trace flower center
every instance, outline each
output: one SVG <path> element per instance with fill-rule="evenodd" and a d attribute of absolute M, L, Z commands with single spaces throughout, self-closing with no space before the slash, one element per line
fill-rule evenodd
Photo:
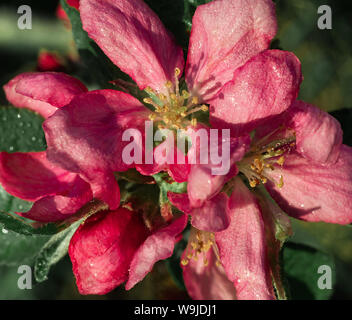
<path fill-rule="evenodd" d="M 270 172 L 275 170 L 275 165 L 283 166 L 285 161 L 285 154 L 291 151 L 295 146 L 295 136 L 288 136 L 290 137 L 275 140 L 267 144 L 266 143 L 262 144 L 260 142 L 253 146 L 250 151 L 238 164 L 238 168 L 247 178 L 252 189 L 261 183 L 264 184 L 269 180 L 276 184 L 277 187 L 282 188 L 284 184 L 284 178 L 282 174 L 277 182 L 272 178 Z"/>
<path fill-rule="evenodd" d="M 174 83 L 168 80 L 165 84 L 166 89 L 166 94 L 158 93 L 149 87 L 145 89 L 150 97 L 143 100 L 144 102 L 153 106 L 154 110 L 149 114 L 149 119 L 158 123 L 158 128 L 161 129 L 167 128 L 172 129 L 186 129 L 189 125 L 196 126 L 197 124 L 197 119 L 192 115 L 196 112 L 201 111 L 207 112 L 208 108 L 205 104 L 201 105 L 199 103 L 198 97 L 189 95 L 191 94 L 187 90 L 183 90 L 180 93 L 180 86 L 178 78 L 180 74 L 180 68 L 175 69 Z"/>

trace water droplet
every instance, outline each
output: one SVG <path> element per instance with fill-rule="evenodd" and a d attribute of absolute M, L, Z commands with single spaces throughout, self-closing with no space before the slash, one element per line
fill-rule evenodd
<path fill-rule="evenodd" d="M 34 141 L 36 141 L 36 137 L 34 136 L 32 136 L 31 140 Z"/>
<path fill-rule="evenodd" d="M 21 117 L 21 116 L 18 112 L 17 117 L 19 120 Z"/>
<path fill-rule="evenodd" d="M 2 228 L 2 233 L 7 234 L 8 232 L 8 230 L 4 228 Z"/>
<path fill-rule="evenodd" d="M 24 123 L 21 121 L 19 124 L 20 127 L 23 127 Z"/>
<path fill-rule="evenodd" d="M 11 145 L 9 148 L 9 151 L 13 151 L 14 149 L 13 145 L 12 147 Z"/>

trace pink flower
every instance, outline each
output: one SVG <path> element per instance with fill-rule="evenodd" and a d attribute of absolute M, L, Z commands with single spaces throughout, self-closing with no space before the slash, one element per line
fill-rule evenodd
<path fill-rule="evenodd" d="M 77 175 L 54 165 L 48 161 L 46 152 L 13 153 L 0 152 L 0 182 L 6 191 L 19 198 L 35 202 L 28 212 L 18 213 L 23 216 L 37 221 L 46 222 L 63 220 L 75 213 L 85 204 L 92 199 L 92 193 L 89 185 Z M 67 75 L 56 73 L 25 73 L 16 77 L 3 87 L 8 101 L 18 108 L 27 108 L 39 113 L 45 117 L 50 116 L 57 108 L 69 102 L 74 96 L 87 90 L 81 82 Z M 31 90 L 40 92 L 47 97 L 47 102 L 38 102 L 27 96 L 23 96 L 20 91 L 27 86 L 27 80 L 31 83 Z"/>
<path fill-rule="evenodd" d="M 192 183 L 197 189 L 197 180 L 192 180 L 192 169 L 190 174 L 188 195 L 169 193 L 169 200 L 182 211 L 192 215 L 192 225 L 200 230 L 194 231 L 183 257 L 184 278 L 189 294 L 196 299 L 231 298 L 235 291 L 227 282 L 234 283 L 237 299 L 275 299 L 270 278 L 271 269 L 269 265 L 265 233 L 272 227 L 267 222 L 274 220 L 277 214 L 282 214 L 279 208 L 273 207 L 257 185 L 263 184 L 285 213 L 302 220 L 314 222 L 322 221 L 330 223 L 347 224 L 352 223 L 352 170 L 352 148 L 342 144 L 342 131 L 338 122 L 328 114 L 309 104 L 299 101 L 294 102 L 287 111 L 256 128 L 251 124 L 239 123 L 228 115 L 232 112 L 231 97 L 225 96 L 214 103 L 217 107 L 227 109 L 226 118 L 216 120 L 223 121 L 223 125 L 232 126 L 235 132 L 239 126 L 245 133 L 247 128 L 256 129 L 250 148 L 236 163 L 240 176 L 247 179 L 254 192 L 249 191 L 240 178 L 236 177 L 227 182 L 227 191 L 232 190 L 229 198 L 224 192 L 220 192 L 223 185 L 215 187 L 216 192 L 205 192 L 192 200 Z M 207 174 L 203 180 L 199 179 L 198 189 L 205 185 L 211 188 L 218 177 Z M 212 283 L 213 276 L 220 283 Z M 208 282 L 205 288 L 201 279 Z M 201 166 L 198 170 L 204 170 Z"/>
<path fill-rule="evenodd" d="M 100 212 L 86 220 L 75 233 L 69 245 L 69 253 L 73 266 L 78 288 L 81 294 L 105 294 L 126 281 L 126 289 L 129 290 L 149 273 L 156 262 L 171 256 L 179 235 L 187 225 L 187 216 L 183 215 L 176 219 L 170 224 L 151 231 L 146 228 L 140 215 L 124 208 L 119 208 L 115 211 Z"/>
<path fill-rule="evenodd" d="M 44 128 L 48 144 L 48 153 L 50 160 L 66 169 L 81 174 L 93 187 L 94 196 L 109 203 L 111 209 L 116 209 L 118 205 L 118 189 L 114 176 L 114 172 L 126 170 L 131 167 L 123 163 L 121 155 L 125 143 L 121 142 L 122 130 L 132 127 L 144 133 L 144 122 L 148 117 L 160 126 L 171 128 L 185 128 L 197 124 L 190 118 L 195 112 L 208 109 L 203 103 L 211 104 L 225 84 L 233 79 L 234 71 L 238 83 L 248 83 L 246 88 L 238 86 L 238 96 L 241 92 L 248 98 L 247 107 L 254 121 L 260 121 L 270 116 L 276 115 L 286 110 L 296 97 L 300 80 L 300 64 L 292 53 L 267 49 L 276 31 L 276 23 L 273 2 L 268 0 L 260 1 L 218 0 L 198 7 L 194 16 L 185 74 L 188 91 L 180 91 L 179 81 L 184 67 L 183 51 L 176 43 L 157 17 L 142 0 L 103 1 L 99 0 L 84 0 L 79 2 L 83 27 L 89 35 L 115 64 L 134 79 L 140 89 L 144 89 L 151 96 L 144 101 L 156 109 L 151 113 L 146 107 L 130 95 L 113 90 L 100 90 L 81 95 L 59 110 L 49 119 L 45 121 Z M 136 166 L 141 173 L 150 175 L 164 169 L 178 182 L 186 181 L 190 168 L 186 163 L 182 165 Z M 153 151 L 156 158 L 164 152 L 168 147 L 166 141 Z M 249 104 L 264 95 L 268 104 L 262 104 L 254 111 L 255 103 Z"/>

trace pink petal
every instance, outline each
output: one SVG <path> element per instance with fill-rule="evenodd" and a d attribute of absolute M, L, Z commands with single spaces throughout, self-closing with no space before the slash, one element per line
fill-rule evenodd
<path fill-rule="evenodd" d="M 187 194 L 180 194 L 176 193 L 168 192 L 168 198 L 173 205 L 181 211 L 188 214 L 192 215 L 192 225 L 196 228 L 200 230 L 212 232 L 216 232 L 221 231 L 227 228 L 229 224 L 228 211 L 228 196 L 224 193 L 220 193 L 210 199 L 206 201 L 201 205 L 197 207 L 193 207 L 191 203 Z"/>
<path fill-rule="evenodd" d="M 15 89 L 17 93 L 24 95 L 33 99 L 45 102 L 55 107 L 59 108 L 68 104 L 72 99 L 76 95 L 87 91 L 87 88 L 78 80 L 64 73 L 50 72 L 41 72 L 37 73 L 29 73 L 18 82 Z"/>
<path fill-rule="evenodd" d="M 234 186 L 234 190 L 231 196 L 229 206 L 229 210 L 231 221 L 230 226 L 225 230 L 215 234 L 216 243 L 219 249 L 221 261 L 228 277 L 235 284 L 237 298 L 247 300 L 263 300 L 275 298 L 271 282 L 266 248 L 264 224 L 262 218 L 261 210 L 256 199 L 239 178 L 237 178 Z"/>
<path fill-rule="evenodd" d="M 221 264 L 216 264 L 217 259 L 212 248 L 207 253 L 201 253 L 201 256 L 197 260 L 191 259 L 186 266 L 183 266 L 183 276 L 185 285 L 188 293 L 192 299 L 199 300 L 231 300 L 236 299 L 235 288 L 232 282 L 227 277 Z M 192 238 L 194 237 L 194 230 L 192 228 L 188 247 L 183 254 L 182 259 L 186 259 Z"/>
<path fill-rule="evenodd" d="M 171 224 L 157 231 L 153 234 L 149 236 L 139 248 L 134 256 L 130 266 L 129 276 L 126 285 L 126 290 L 129 290 L 139 282 L 143 280 L 146 275 L 150 272 L 157 261 L 167 259 L 172 255 L 177 238 L 177 237 L 185 228 L 187 224 L 187 215 L 182 215 L 182 216 L 173 221 Z"/>
<path fill-rule="evenodd" d="M 321 163 L 331 164 L 337 161 L 342 143 L 342 137 L 343 133 L 340 125 L 338 121 L 327 113 L 310 104 L 300 101 L 296 101 L 291 109 L 289 109 L 289 126 L 295 130 L 297 151 L 307 159 Z"/>
<path fill-rule="evenodd" d="M 342 145 L 339 158 L 335 164 L 328 166 L 324 166 L 310 161 L 302 157 L 296 153 L 290 154 L 286 158 L 283 168 L 277 167 L 271 173 L 271 177 L 276 180 L 283 176 L 283 187 L 279 188 L 270 183 L 267 184 L 268 190 L 272 196 L 286 213 L 303 220 L 315 222 L 322 221 L 330 223 L 345 224 L 352 223 L 352 160 L 352 148 Z"/>
<path fill-rule="evenodd" d="M 83 28 L 87 31 L 89 36 L 97 43 L 107 56 L 124 72 L 130 75 L 137 83 L 142 90 L 148 86 L 158 91 L 165 91 L 165 83 L 169 80 L 173 81 L 176 66 L 182 71 L 184 62 L 182 49 L 175 44 L 173 39 L 167 31 L 155 13 L 141 0 L 121 0 L 117 1 L 109 0 L 82 0 L 80 4 L 80 9 Z"/>
<path fill-rule="evenodd" d="M 120 208 L 118 210 L 107 212 L 100 212 L 91 217 L 83 223 L 75 233 L 71 240 L 69 247 L 69 254 L 71 259 L 78 288 L 81 294 L 106 294 L 128 279 L 128 270 L 132 259 L 138 248 L 146 238 L 148 233 L 142 221 L 138 215 L 126 209 Z"/>
<path fill-rule="evenodd" d="M 5 94 L 7 99 L 10 103 L 18 108 L 27 108 L 38 113 L 45 118 L 49 117 L 51 115 L 55 112 L 57 108 L 47 103 L 35 100 L 21 94 L 17 93 L 15 89 L 19 81 L 27 76 L 29 74 L 25 73 L 17 76 L 11 80 L 5 85 L 3 87 Z"/>
<path fill-rule="evenodd" d="M 199 95 L 205 102 L 215 96 L 222 86 L 233 78 L 233 72 L 251 58 L 263 50 L 267 49 L 271 40 L 275 35 L 277 30 L 274 3 L 270 0 L 218 0 L 198 7 L 193 17 L 193 22 L 186 69 L 186 79 L 188 86 L 194 94 Z"/>
<path fill-rule="evenodd" d="M 249 150 L 250 142 L 250 136 L 245 136 L 240 138 L 230 138 L 230 140 L 223 138 L 220 143 L 214 143 L 211 141 L 209 149 L 208 164 L 198 164 L 192 165 L 188 177 L 188 183 L 187 190 L 192 207 L 199 207 L 208 199 L 217 194 L 228 180 L 238 173 L 238 170 L 235 163 L 241 160 L 245 154 Z M 196 141 L 192 141 L 192 147 L 188 154 L 189 158 L 198 158 L 194 154 L 195 151 L 199 151 L 204 153 L 201 146 L 193 147 L 196 145 Z M 222 154 L 222 164 L 215 164 L 213 154 L 217 155 Z M 228 141 L 229 150 L 229 154 L 224 154 L 221 145 Z M 200 163 L 199 158 L 196 163 Z"/>
<path fill-rule="evenodd" d="M 187 214 L 191 213 L 191 212 L 193 208 L 191 207 L 188 195 L 185 193 L 178 193 L 168 192 L 168 198 L 171 203 L 178 209 L 183 212 Z"/>
<path fill-rule="evenodd" d="M 78 80 L 66 74 L 53 72 L 40 72 L 36 73 L 24 73 L 17 76 L 4 86 L 4 88 L 8 101 L 17 107 L 30 109 L 39 113 L 45 118 L 46 118 L 53 114 L 57 108 L 61 107 L 69 103 L 75 95 L 82 93 L 87 91 L 86 87 Z"/>
<path fill-rule="evenodd" d="M 224 185 L 226 179 L 226 175 L 212 175 L 211 170 L 211 166 L 203 165 L 192 165 L 188 179 L 188 183 L 187 188 L 188 194 L 192 207 L 199 207 L 203 205 L 205 201 L 215 195 L 221 190 Z"/>
<path fill-rule="evenodd" d="M 239 136 L 250 132 L 265 121 L 286 110 L 292 103 L 296 99 L 301 81 L 301 73 L 300 62 L 292 53 L 276 50 L 268 50 L 257 55 L 242 67 L 236 70 L 233 80 L 225 85 L 217 97 L 211 101 L 210 119 L 213 126 L 233 129 L 235 135 Z"/>
<path fill-rule="evenodd" d="M 75 214 L 81 207 L 87 203 L 92 200 L 92 192 L 89 185 L 76 174 L 76 178 L 73 184 L 72 188 L 69 189 L 65 195 L 61 195 L 47 196 L 40 199 L 36 201 L 30 210 L 27 212 L 18 213 L 22 216 L 36 221 L 45 222 L 53 222 L 62 220 L 66 219 L 71 215 Z"/>
<path fill-rule="evenodd" d="M 224 230 L 228 227 L 230 222 L 228 215 L 228 198 L 226 194 L 222 192 L 218 194 L 214 197 L 206 201 L 202 206 L 198 208 L 194 208 L 190 213 L 192 217 L 191 224 L 196 228 L 200 230 L 212 232 L 218 232 Z"/>
<path fill-rule="evenodd" d="M 137 128 L 142 126 L 146 117 L 146 109 L 138 100 L 127 94 L 113 90 L 98 90 L 76 96 L 70 104 L 60 109 L 51 117 L 45 121 L 43 125 L 48 145 L 48 156 L 53 162 L 70 171 L 78 173 L 92 185 L 94 197 L 102 200 L 109 204 L 111 209 L 117 208 L 119 204 L 119 192 L 118 185 L 114 176 L 114 171 L 122 171 L 129 168 L 122 158 L 122 150 L 129 142 L 122 142 L 122 135 L 127 128 Z"/>
<path fill-rule="evenodd" d="M 65 219 L 70 215 L 75 214 L 81 207 L 92 199 L 92 193 L 89 185 L 76 174 L 64 170 L 55 166 L 47 160 L 46 152 L 30 153 L 10 153 L 2 152 L 0 155 L 0 183 L 9 193 L 19 198 L 35 202 L 31 209 L 27 212 L 19 212 L 20 215 L 36 221 L 47 222 L 57 221 Z"/>
<path fill-rule="evenodd" d="M 190 170 L 190 166 L 187 162 L 187 157 L 183 156 L 183 153 L 174 146 L 171 146 L 171 142 L 174 145 L 174 141 L 172 141 L 167 139 L 154 148 L 153 153 L 154 156 L 152 164 L 148 164 L 144 163 L 136 166 L 137 170 L 144 175 L 153 175 L 162 171 L 167 171 L 174 181 L 181 183 L 187 181 L 188 175 Z M 185 160 L 184 163 L 178 163 L 178 156 L 180 159 L 182 155 Z M 173 152 L 169 151 L 167 150 L 173 150 Z"/>
<path fill-rule="evenodd" d="M 67 193 L 75 184 L 77 176 L 75 173 L 71 173 L 56 166 L 47 160 L 46 152 L 20 153 L 10 153 L 2 152 L 0 155 L 0 182 L 6 191 L 15 196 L 28 201 L 35 201 L 45 196 Z"/>

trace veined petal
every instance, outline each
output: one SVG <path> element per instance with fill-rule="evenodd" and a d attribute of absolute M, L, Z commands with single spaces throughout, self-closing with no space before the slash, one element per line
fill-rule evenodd
<path fill-rule="evenodd" d="M 329 223 L 346 224 L 352 223 L 352 173 L 351 169 L 352 165 L 352 148 L 342 145 L 339 157 L 336 163 L 329 166 L 326 166 L 312 162 L 296 153 L 287 155 L 285 162 L 282 168 L 278 167 L 270 173 L 273 179 L 280 179 L 281 174 L 283 178 L 283 187 L 279 188 L 270 182 L 266 185 L 270 193 L 284 211 L 288 214 L 299 219 L 315 222 L 322 221 Z"/>
<path fill-rule="evenodd" d="M 207 101 L 216 95 L 225 83 L 232 80 L 234 71 L 248 60 L 263 50 L 267 49 L 270 43 L 271 39 L 275 36 L 277 28 L 274 3 L 270 0 L 218 0 L 197 7 L 193 20 L 186 69 L 186 79 L 188 86 L 193 93 L 201 97 L 203 101 Z"/>
<path fill-rule="evenodd" d="M 191 213 L 192 209 L 193 209 L 191 206 L 188 195 L 185 193 L 178 193 L 168 192 L 168 198 L 173 205 L 178 209 L 183 212 L 187 214 Z"/>
<path fill-rule="evenodd" d="M 15 106 L 19 108 L 27 108 L 39 113 L 45 118 L 47 118 L 55 112 L 57 108 L 61 107 L 69 103 L 75 95 L 82 93 L 87 91 L 86 87 L 78 80 L 66 74 L 53 72 L 44 72 L 40 73 L 22 73 L 11 80 L 3 87 L 8 101 Z"/>
<path fill-rule="evenodd" d="M 131 262 L 128 280 L 126 284 L 126 290 L 129 290 L 142 280 L 150 272 L 157 261 L 167 259 L 172 255 L 177 238 L 177 237 L 185 228 L 187 224 L 187 216 L 185 214 L 175 220 L 169 225 L 157 231 L 148 237 L 136 252 Z"/>
<path fill-rule="evenodd" d="M 182 49 L 176 45 L 173 39 L 154 12 L 141 0 L 82 0 L 80 3 L 80 10 L 83 27 L 91 38 L 95 41 L 109 58 L 123 71 L 131 76 L 142 90 L 148 86 L 158 91 L 165 91 L 165 83 L 169 80 L 174 81 L 176 66 L 182 73 L 184 62 Z"/>
<path fill-rule="evenodd" d="M 36 201 L 28 212 L 17 213 L 22 216 L 36 221 L 45 222 L 53 222 L 67 219 L 71 215 L 75 214 L 82 206 L 91 201 L 93 197 L 91 189 L 89 185 L 77 175 L 75 179 L 72 183 L 72 187 L 63 195 L 46 196 Z"/>
<path fill-rule="evenodd" d="M 200 230 L 211 232 L 216 232 L 221 231 L 227 228 L 229 224 L 228 211 L 228 198 L 226 194 L 222 192 L 207 200 L 199 206 L 193 207 L 191 203 L 187 194 L 180 194 L 176 193 L 168 192 L 168 197 L 171 203 L 177 208 L 181 211 L 185 213 L 190 214 L 192 218 L 191 222 L 194 227 Z"/>
<path fill-rule="evenodd" d="M 239 178 L 237 178 L 234 185 L 234 189 L 230 198 L 229 209 L 231 222 L 229 227 L 225 230 L 215 234 L 216 243 L 219 249 L 221 263 L 222 263 L 228 277 L 235 285 L 237 298 L 243 300 L 259 300 L 275 299 L 270 277 L 270 272 L 267 255 L 264 225 L 262 218 L 261 210 L 255 198 Z"/>
<path fill-rule="evenodd" d="M 135 213 L 120 207 L 117 211 L 100 212 L 87 219 L 79 228 L 75 233 L 71 240 L 69 247 L 69 254 L 71 259 L 78 288 L 81 294 L 106 294 L 122 283 L 127 280 L 129 267 L 132 259 L 138 248 L 148 236 L 148 232 L 139 216 Z"/>
<path fill-rule="evenodd" d="M 87 88 L 78 80 L 64 73 L 52 72 L 39 72 L 37 73 L 28 73 L 22 78 L 18 82 L 15 89 L 17 93 L 27 96 L 35 100 L 39 100 L 47 103 L 57 108 L 63 107 L 69 103 L 75 95 L 88 91 Z"/>
<path fill-rule="evenodd" d="M 76 96 L 69 105 L 57 110 L 55 114 L 44 122 L 43 126 L 48 144 L 48 156 L 51 161 L 72 172 L 79 173 L 85 180 L 91 184 L 95 197 L 108 203 L 113 210 L 119 206 L 119 189 L 113 172 L 127 170 L 132 165 L 127 165 L 122 156 L 123 148 L 130 142 L 121 140 L 125 130 L 131 128 L 135 129 L 144 124 L 147 110 L 138 100 L 127 94 L 113 90 L 98 90 Z"/>
<path fill-rule="evenodd" d="M 162 171 L 167 171 L 168 173 L 176 182 L 181 183 L 187 181 L 190 169 L 187 158 L 174 144 L 174 139 L 169 139 L 171 140 L 166 139 L 156 147 L 150 152 L 153 152 L 153 163 L 149 164 L 143 163 L 135 166 L 137 170 L 144 175 L 153 175 Z M 178 159 L 184 159 L 184 163 L 178 163 Z"/>
<path fill-rule="evenodd" d="M 342 143 L 342 137 L 343 133 L 340 124 L 334 117 L 314 106 L 302 101 L 296 101 L 290 109 L 289 108 L 288 126 L 295 130 L 296 138 L 296 151 L 309 160 L 324 164 L 331 164 L 337 161 Z"/>
<path fill-rule="evenodd" d="M 216 97 L 210 102 L 211 106 L 210 111 L 210 120 L 213 126 L 223 128 L 231 128 L 236 136 L 244 135 L 274 116 L 281 113 L 287 109 L 292 103 L 296 99 L 301 81 L 301 69 L 299 60 L 292 53 L 276 50 L 268 50 L 259 54 L 249 61 L 242 67 L 236 70 L 233 81 L 227 83 Z"/>
<path fill-rule="evenodd" d="M 184 282 L 188 293 L 192 299 L 199 300 L 232 300 L 236 299 L 235 288 L 232 282 L 227 277 L 221 264 L 217 263 L 217 259 L 212 248 L 206 252 L 201 253 L 197 259 L 190 259 L 187 265 L 182 265 Z M 191 249 L 192 238 L 195 238 L 195 229 L 192 229 L 188 246 L 184 252 L 181 260 L 187 260 L 188 251 Z"/>
<path fill-rule="evenodd" d="M 226 175 L 212 175 L 211 170 L 212 166 L 208 165 L 192 165 L 188 179 L 188 183 L 187 188 L 188 194 L 192 207 L 199 207 L 203 205 L 205 201 L 218 193 L 222 188 L 225 183 L 226 179 Z"/>
<path fill-rule="evenodd" d="M 4 91 L 7 99 L 10 103 L 18 108 L 27 108 L 40 114 L 42 117 L 47 118 L 55 112 L 57 108 L 47 103 L 41 101 L 33 100 L 33 99 L 23 95 L 16 92 L 15 88 L 16 88 L 17 84 L 21 79 L 26 77 L 27 74 L 20 74 L 11 80 L 3 86 Z"/>
<path fill-rule="evenodd" d="M 44 196 L 60 194 L 65 194 L 74 186 L 77 175 L 74 173 L 69 172 L 56 166 L 47 160 L 46 152 L 16 153 L 10 153 L 2 152 L 0 155 L 0 182 L 6 191 L 15 196 L 28 201 L 36 201 Z"/>
<path fill-rule="evenodd" d="M 212 232 L 218 232 L 224 230 L 228 227 L 230 222 L 228 215 L 228 196 L 222 192 L 213 197 L 205 202 L 201 207 L 195 208 L 189 213 L 192 217 L 192 224 L 196 229 Z"/>

